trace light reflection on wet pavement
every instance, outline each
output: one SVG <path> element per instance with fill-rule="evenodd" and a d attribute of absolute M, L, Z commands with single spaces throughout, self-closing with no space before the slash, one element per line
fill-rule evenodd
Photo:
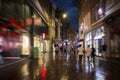
<path fill-rule="evenodd" d="M 110 62 L 106 62 L 101 60 L 97 58 L 96 61 L 95 65 L 91 62 L 88 63 L 84 58 L 82 64 L 79 64 L 78 59 L 75 55 L 55 55 L 55 53 L 44 53 L 39 56 L 39 59 L 34 59 L 25 61 L 21 63 L 4 68 L 4 71 L 3 69 L 1 70 L 0 68 L 0 80 L 120 80 L 120 75 L 119 77 L 120 71 L 120 64 L 118 64 Z"/>

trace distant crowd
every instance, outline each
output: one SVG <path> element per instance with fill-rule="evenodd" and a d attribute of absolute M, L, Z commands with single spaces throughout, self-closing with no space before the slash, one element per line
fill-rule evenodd
<path fill-rule="evenodd" d="M 83 62 L 82 61 L 83 56 L 86 56 L 88 60 L 88 62 L 91 62 L 91 60 L 94 64 L 95 60 L 95 53 L 96 51 L 94 47 L 92 46 L 94 45 L 92 45 L 91 49 L 89 44 L 85 50 L 80 43 L 79 47 L 78 45 L 77 47 L 75 46 L 68 45 L 64 46 L 60 46 L 56 44 L 53 46 L 55 47 L 55 51 L 56 55 L 60 55 L 58 54 L 64 55 L 71 54 L 69 55 L 73 54 L 78 57 L 79 57 L 79 63 Z"/>

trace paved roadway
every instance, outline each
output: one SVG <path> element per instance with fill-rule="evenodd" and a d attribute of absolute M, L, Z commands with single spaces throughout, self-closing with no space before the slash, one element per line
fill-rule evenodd
<path fill-rule="evenodd" d="M 29 59 L 25 61 L 0 69 L 0 80 L 120 80 L 120 64 L 118 63 L 113 62 L 109 61 L 106 61 L 96 58 L 96 61 L 95 66 L 92 62 L 88 63 L 87 61 L 83 60 L 82 64 L 79 64 L 78 60 L 77 56 L 76 58 L 73 54 L 71 56 L 67 55 L 57 55 L 56 57 L 55 53 L 45 53 L 40 55 L 39 59 Z"/>

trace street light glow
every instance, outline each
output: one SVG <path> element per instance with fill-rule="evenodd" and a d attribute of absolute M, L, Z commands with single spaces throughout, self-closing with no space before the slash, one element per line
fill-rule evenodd
<path fill-rule="evenodd" d="M 63 18 L 66 18 L 67 16 L 67 14 L 65 12 L 63 15 Z"/>

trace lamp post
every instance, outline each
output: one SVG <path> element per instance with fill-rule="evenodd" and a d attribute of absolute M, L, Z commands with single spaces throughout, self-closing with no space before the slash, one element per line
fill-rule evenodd
<path fill-rule="evenodd" d="M 30 54 L 30 58 L 34 58 L 33 52 L 34 44 L 34 20 L 36 17 L 32 9 L 32 18 L 31 16 L 32 20 L 32 24 L 30 30 L 30 40 L 31 44 L 29 45 L 31 45 Z"/>
<path fill-rule="evenodd" d="M 65 23 L 67 16 L 67 14 L 65 13 L 62 14 L 62 21 L 63 19 L 62 23 L 63 21 L 62 32 L 62 42 L 64 39 L 64 35 L 65 31 L 64 30 L 64 26 L 66 22 Z"/>

